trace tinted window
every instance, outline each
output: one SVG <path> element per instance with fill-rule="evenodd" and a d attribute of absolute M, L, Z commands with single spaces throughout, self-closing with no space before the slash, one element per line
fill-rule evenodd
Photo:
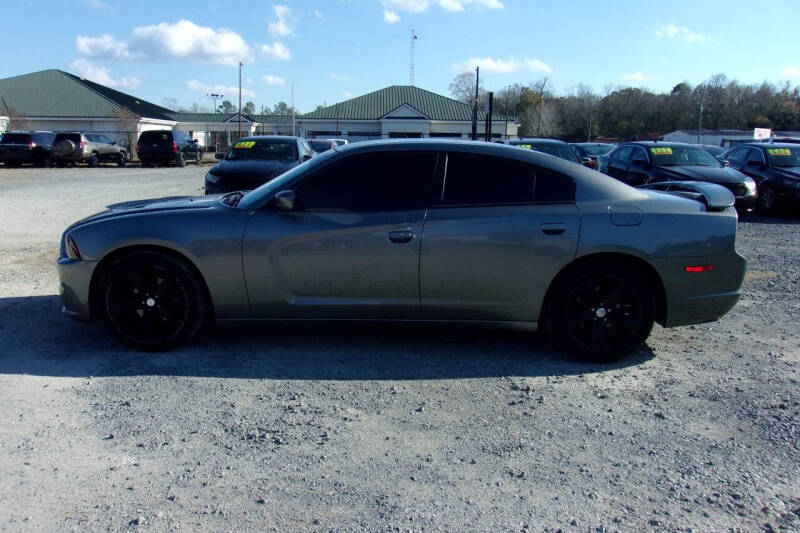
<path fill-rule="evenodd" d="M 541 167 L 536 167 L 534 173 L 535 177 L 534 186 L 534 201 L 537 203 L 569 203 L 574 202 L 575 194 L 575 182 L 571 177 L 549 169 Z"/>
<path fill-rule="evenodd" d="M 633 150 L 633 146 L 624 146 L 614 153 L 613 158 L 618 161 L 625 163 L 630 161 Z"/>
<path fill-rule="evenodd" d="M 533 171 L 530 165 L 515 160 L 474 154 L 452 153 L 447 156 L 443 203 L 447 205 L 487 205 L 529 203 L 533 201 Z"/>
<path fill-rule="evenodd" d="M 142 133 L 139 140 L 145 142 L 172 141 L 172 131 L 148 131 Z"/>
<path fill-rule="evenodd" d="M 249 160 L 275 160 L 287 162 L 291 161 L 295 161 L 299 160 L 297 143 L 294 139 L 282 140 L 251 139 L 238 140 L 225 157 L 226 161 Z"/>
<path fill-rule="evenodd" d="M 763 155 L 760 149 L 756 148 L 752 148 L 747 156 L 747 162 L 751 162 L 751 161 L 760 163 L 764 163 Z"/>
<path fill-rule="evenodd" d="M 354 156 L 339 160 L 319 170 L 296 187 L 295 207 L 301 210 L 389 211 L 416 209 L 424 206 L 433 186 L 436 157 L 436 152 L 393 152 Z"/>
<path fill-rule="evenodd" d="M 55 133 L 45 133 L 42 132 L 34 134 L 34 141 L 39 144 L 43 144 L 47 145 L 51 144 L 55 136 Z"/>
<path fill-rule="evenodd" d="M 31 141 L 31 134 L 11 133 L 6 133 L 1 141 L 5 144 L 29 144 Z"/>
<path fill-rule="evenodd" d="M 631 155 L 631 161 L 640 160 L 647 162 L 649 162 L 646 151 L 640 147 L 634 147 L 633 151 Z"/>
<path fill-rule="evenodd" d="M 331 149 L 331 141 L 317 141 L 311 140 L 310 144 L 314 151 L 321 153 L 330 149 Z"/>
<path fill-rule="evenodd" d="M 652 157 L 653 164 L 657 166 L 700 166 L 721 167 L 721 162 L 705 150 L 694 146 L 668 145 L 666 146 L 649 146 L 649 151 Z"/>
<path fill-rule="evenodd" d="M 731 160 L 742 162 L 746 161 L 746 156 L 749 149 L 748 147 L 739 147 L 732 151 L 727 157 Z"/>
<path fill-rule="evenodd" d="M 604 144 L 600 144 L 596 145 L 583 145 L 579 147 L 586 153 L 592 156 L 604 155 L 611 151 L 614 147 L 614 145 Z"/>

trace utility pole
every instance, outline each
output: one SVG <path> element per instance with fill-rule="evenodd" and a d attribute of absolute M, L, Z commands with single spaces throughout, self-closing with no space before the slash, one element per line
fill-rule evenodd
<path fill-rule="evenodd" d="M 492 123 L 493 107 L 493 92 L 488 92 L 488 112 L 486 117 L 485 136 L 486 143 L 491 141 L 492 128 L 493 122 Z"/>
<path fill-rule="evenodd" d="M 224 96 L 223 94 L 209 93 L 205 95 L 211 99 L 212 99 L 212 103 L 215 115 L 218 111 L 216 101 L 223 98 Z"/>
<path fill-rule="evenodd" d="M 475 97 L 473 109 L 472 130 L 472 135 L 471 137 L 473 141 L 477 140 L 477 123 L 478 101 L 479 75 L 479 67 L 476 67 L 476 78 Z"/>
<path fill-rule="evenodd" d="M 292 136 L 296 136 L 295 121 L 295 117 L 294 96 L 294 84 L 292 81 L 291 86 L 291 97 L 292 119 Z"/>
<path fill-rule="evenodd" d="M 242 99 L 241 82 L 241 78 L 242 62 L 239 62 L 239 95 L 238 118 L 238 138 L 242 137 L 241 119 L 242 107 Z"/>
<path fill-rule="evenodd" d="M 414 30 L 413 25 L 410 29 L 410 60 L 409 81 L 411 86 L 415 86 L 415 42 L 418 37 Z"/>
<path fill-rule="evenodd" d="M 704 109 L 704 105 L 707 92 L 707 86 L 704 86 L 703 96 L 701 97 L 700 107 L 699 126 L 697 140 L 697 144 L 701 144 L 702 128 L 702 122 Z"/>

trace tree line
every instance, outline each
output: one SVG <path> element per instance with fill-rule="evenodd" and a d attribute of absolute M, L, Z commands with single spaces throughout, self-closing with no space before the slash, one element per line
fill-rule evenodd
<path fill-rule="evenodd" d="M 178 112 L 209 113 L 218 112 L 224 114 L 232 114 L 237 112 L 238 108 L 229 100 L 223 100 L 217 107 L 215 111 L 212 106 L 205 105 L 195 102 L 188 107 L 180 106 L 177 98 L 164 98 L 162 101 L 163 106 L 170 110 Z M 293 108 L 285 102 L 281 101 L 271 107 L 262 105 L 259 109 L 254 102 L 248 101 L 242 107 L 242 111 L 244 115 L 253 115 L 257 114 L 268 115 L 289 115 L 293 113 L 298 114 L 297 110 Z"/>
<path fill-rule="evenodd" d="M 800 130 L 800 86 L 791 87 L 789 82 L 778 84 L 767 82 L 748 85 L 729 79 L 723 74 L 716 74 L 706 81 L 693 87 L 686 82 L 677 83 L 670 92 L 654 92 L 645 88 L 608 86 L 599 94 L 583 83 L 570 88 L 564 94 L 556 95 L 550 79 L 543 78 L 528 84 L 516 83 L 494 91 L 493 104 L 494 113 L 517 118 L 521 125 L 519 136 L 556 137 L 571 141 L 605 138 L 621 140 L 656 139 L 666 133 L 677 130 L 718 130 L 723 129 L 748 130 L 756 127 L 784 131 Z M 455 77 L 449 87 L 452 98 L 471 104 L 475 98 L 475 77 L 473 73 L 464 73 Z M 488 93 L 483 86 L 478 86 L 478 103 L 481 109 L 486 109 Z"/>

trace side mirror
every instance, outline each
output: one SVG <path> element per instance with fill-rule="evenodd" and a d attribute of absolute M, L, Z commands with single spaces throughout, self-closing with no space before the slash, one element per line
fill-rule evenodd
<path fill-rule="evenodd" d="M 273 198 L 272 202 L 279 211 L 292 211 L 294 204 L 294 199 L 295 195 L 293 190 L 284 190 L 277 193 Z"/>
<path fill-rule="evenodd" d="M 595 161 L 590 157 L 584 157 L 580 158 L 581 165 L 591 168 L 595 168 Z"/>
<path fill-rule="evenodd" d="M 304 162 L 310 160 L 313 156 L 310 154 L 305 154 L 300 158 L 301 162 Z"/>
<path fill-rule="evenodd" d="M 113 140 L 112 140 L 110 144 L 112 145 L 116 145 L 117 143 L 117 141 Z"/>
<path fill-rule="evenodd" d="M 728 166 L 730 165 L 730 161 L 726 159 L 724 159 L 720 161 L 723 165 L 724 166 Z"/>
<path fill-rule="evenodd" d="M 645 160 L 640 159 L 636 159 L 632 161 L 632 165 L 635 166 L 639 167 L 643 167 L 643 168 L 648 166 L 648 162 Z"/>
<path fill-rule="evenodd" d="M 224 154 L 220 153 L 215 153 L 215 158 L 219 160 L 223 159 L 224 158 Z"/>

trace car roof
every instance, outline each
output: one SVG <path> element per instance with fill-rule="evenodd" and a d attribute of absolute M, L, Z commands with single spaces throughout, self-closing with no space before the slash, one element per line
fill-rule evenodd
<path fill-rule="evenodd" d="M 793 143 L 783 142 L 785 143 L 777 142 L 773 143 L 751 142 L 743 143 L 731 147 L 731 149 L 737 148 L 743 146 L 754 147 L 767 148 L 771 147 L 788 148 L 792 148 L 797 149 L 799 144 Z"/>
<path fill-rule="evenodd" d="M 576 142 L 574 143 L 569 143 L 570 145 L 579 146 L 617 146 L 612 143 L 596 142 Z"/>
<path fill-rule="evenodd" d="M 295 136 L 275 135 L 254 135 L 252 136 L 243 137 L 237 140 L 238 141 L 262 140 L 283 141 L 287 144 L 303 139 L 300 137 Z"/>
<path fill-rule="evenodd" d="M 630 141 L 623 144 L 619 146 L 630 145 L 639 145 L 645 147 L 661 146 L 668 147 L 691 147 L 698 148 L 698 145 L 690 143 L 673 142 L 655 141 Z"/>
<path fill-rule="evenodd" d="M 565 141 L 557 139 L 545 138 L 523 138 L 519 139 L 510 140 L 510 144 L 519 143 L 524 144 L 534 142 L 542 144 L 567 144 Z"/>

